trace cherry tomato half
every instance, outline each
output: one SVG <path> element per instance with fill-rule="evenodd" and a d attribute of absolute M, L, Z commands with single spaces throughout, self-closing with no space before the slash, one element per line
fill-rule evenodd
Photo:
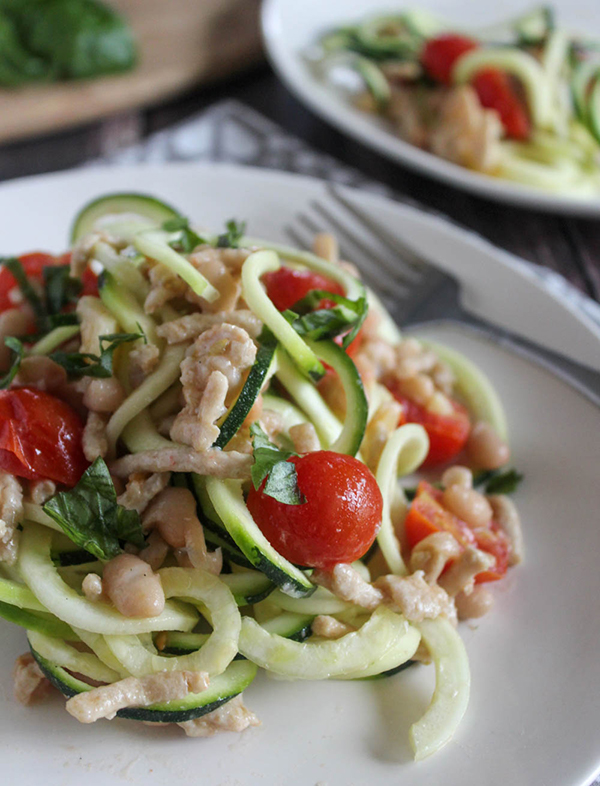
<path fill-rule="evenodd" d="M 24 387 L 0 391 L 0 469 L 21 477 L 35 480 L 49 479 L 67 486 L 74 486 L 88 465 L 82 450 L 83 424 L 79 416 L 69 405 L 46 392 Z"/>
<path fill-rule="evenodd" d="M 394 396 L 403 406 L 403 412 L 401 423 L 408 422 L 421 424 L 428 434 L 430 445 L 428 455 L 422 466 L 427 467 L 433 467 L 446 463 L 456 456 L 464 448 L 469 435 L 471 426 L 467 410 L 460 403 L 450 400 L 454 410 L 454 415 L 444 416 L 430 412 L 426 408 L 403 396 L 391 387 L 391 391 Z"/>
<path fill-rule="evenodd" d="M 521 101 L 512 84 L 509 75 L 496 68 L 487 68 L 478 72 L 473 79 L 473 86 L 477 93 L 482 106 L 496 110 L 499 115 L 507 135 L 516 139 L 528 139 L 531 129 L 531 123 L 526 108 Z"/>
<path fill-rule="evenodd" d="M 296 465 L 299 489 L 307 499 L 302 505 L 286 505 L 264 494 L 262 490 L 251 489 L 246 503 L 261 531 L 278 552 L 293 563 L 308 567 L 329 568 L 339 563 L 349 563 L 361 557 L 373 542 L 381 523 L 383 501 L 377 482 L 368 468 L 355 458 L 330 451 L 319 451 L 289 459 Z"/>
<path fill-rule="evenodd" d="M 279 270 L 267 273 L 262 278 L 269 297 L 280 312 L 290 308 L 297 302 L 314 290 L 322 290 L 343 296 L 344 292 L 340 284 L 318 273 L 308 270 L 298 270 L 282 266 Z M 318 307 L 323 308 L 331 307 L 333 301 L 323 301 Z"/>
<path fill-rule="evenodd" d="M 460 57 L 468 52 L 478 48 L 478 44 L 470 38 L 458 34 L 447 33 L 428 40 L 421 53 L 421 62 L 428 75 L 435 80 L 447 85 L 452 85 L 452 71 L 456 62 Z"/>
<path fill-rule="evenodd" d="M 418 486 L 416 495 L 406 516 L 404 525 L 407 544 L 411 550 L 419 542 L 429 535 L 439 532 L 448 532 L 453 535 L 461 547 L 474 546 L 496 557 L 495 567 L 477 574 L 475 581 L 481 583 L 499 580 L 505 575 L 508 567 L 509 545 L 505 535 L 493 520 L 489 529 L 485 528 L 472 529 L 462 520 L 444 508 L 441 503 L 442 493 L 425 481 L 421 481 Z"/>

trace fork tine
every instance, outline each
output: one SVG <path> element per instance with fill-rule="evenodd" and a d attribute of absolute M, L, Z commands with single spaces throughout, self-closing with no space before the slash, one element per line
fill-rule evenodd
<path fill-rule="evenodd" d="M 402 255 L 404 261 L 416 270 L 420 270 L 425 274 L 429 271 L 437 270 L 435 265 L 425 260 L 412 249 L 404 244 L 397 236 L 389 232 L 385 226 L 379 223 L 366 214 L 359 210 L 332 184 L 328 184 L 327 189 L 328 193 L 335 201 L 349 212 L 361 225 L 377 235 L 381 243 L 394 252 Z"/>
<path fill-rule="evenodd" d="M 343 233 L 338 239 L 342 257 L 356 263 L 360 269 L 367 284 L 373 289 L 390 293 L 395 293 L 397 297 L 406 297 L 408 293 L 407 289 L 395 279 L 390 277 L 385 270 L 381 271 L 372 265 L 371 261 L 367 259 L 367 264 L 361 263 L 356 254 L 356 249 L 347 243 L 347 239 Z M 313 234 L 324 231 L 331 231 L 332 227 L 325 223 L 319 215 L 321 223 L 317 223 L 311 215 L 304 213 L 298 213 L 296 217 L 298 222 L 308 229 Z M 385 280 L 382 280 L 382 273 Z"/>
<path fill-rule="evenodd" d="M 379 240 L 376 236 L 368 243 L 363 240 L 355 230 L 351 228 L 339 217 L 335 215 L 329 207 L 317 200 L 312 200 L 311 205 L 314 210 L 332 224 L 338 235 L 347 237 L 354 246 L 359 249 L 370 264 L 376 263 L 379 269 L 384 268 L 395 281 L 399 280 L 406 284 L 411 285 L 419 282 L 422 274 L 418 272 L 411 266 L 407 267 L 401 265 L 397 252 L 392 256 L 378 252 L 375 243 Z M 370 230 L 369 237 L 373 235 Z"/>

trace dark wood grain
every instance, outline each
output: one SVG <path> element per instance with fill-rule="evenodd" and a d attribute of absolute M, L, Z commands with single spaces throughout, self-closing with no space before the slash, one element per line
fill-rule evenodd
<path fill-rule="evenodd" d="M 479 233 L 496 245 L 535 263 L 557 271 L 586 293 L 600 300 L 600 221 L 572 219 L 507 206 L 469 195 L 392 163 L 383 157 L 346 137 L 320 120 L 300 104 L 265 66 L 234 80 L 189 93 L 162 106 L 139 112 L 130 113 L 73 131 L 0 147 L 0 180 L 68 168 L 128 145 L 159 129 L 166 127 L 223 98 L 236 98 L 253 107 L 314 147 L 330 154 L 404 195 L 445 214 L 458 223 Z"/>

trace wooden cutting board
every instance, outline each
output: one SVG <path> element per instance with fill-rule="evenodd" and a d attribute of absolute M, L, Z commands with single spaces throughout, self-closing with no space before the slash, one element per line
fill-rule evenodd
<path fill-rule="evenodd" d="M 125 75 L 87 81 L 35 86 L 12 90 L 0 88 L 0 142 L 31 136 L 91 121 L 104 116 L 131 108 L 154 104 L 197 84 L 223 77 L 256 63 L 262 55 L 259 25 L 259 0 L 109 0 L 129 21 L 134 31 L 139 49 L 139 62 L 135 70 Z"/>

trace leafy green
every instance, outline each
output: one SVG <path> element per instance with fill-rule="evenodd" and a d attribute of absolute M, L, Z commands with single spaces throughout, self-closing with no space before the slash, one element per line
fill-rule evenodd
<path fill-rule="evenodd" d="M 64 265 L 44 266 L 43 273 L 46 307 L 48 315 L 57 315 L 67 306 L 71 304 L 76 303 L 82 289 L 82 285 L 81 281 L 70 276 L 70 271 L 68 266 Z"/>
<path fill-rule="evenodd" d="M 296 454 L 289 451 L 282 450 L 272 443 L 259 425 L 255 422 L 250 429 L 252 438 L 254 461 L 251 471 L 252 481 L 255 489 L 259 489 L 266 477 L 266 482 L 262 492 L 285 504 L 294 505 L 304 504 L 306 499 L 299 490 L 296 467 L 287 460 Z"/>
<path fill-rule="evenodd" d="M 133 67 L 136 61 L 136 52 L 131 30 L 124 20 L 112 9 L 97 0 L 3 0 L 0 4 L 0 10 L 16 32 L 19 58 L 19 70 L 25 76 L 20 81 L 30 81 L 34 79 L 73 79 L 88 78 L 125 71 Z M 14 53 L 15 47 L 14 40 L 9 52 Z M 0 72 L 0 83 L 5 83 Z"/>
<path fill-rule="evenodd" d="M 220 248 L 238 248 L 240 240 L 242 239 L 246 229 L 246 221 L 238 222 L 233 219 L 226 222 L 226 231 L 218 237 L 216 245 Z"/>
<path fill-rule="evenodd" d="M 513 468 L 504 471 L 500 470 L 493 470 L 482 472 L 475 476 L 474 481 L 474 486 L 485 486 L 485 494 L 504 494 L 506 495 L 514 493 L 525 476 Z"/>
<path fill-rule="evenodd" d="M 15 258 L 0 258 L 0 264 L 8 269 L 15 279 L 22 295 L 32 308 L 35 316 L 37 331 L 35 335 L 28 338 L 33 341 L 41 338 L 56 327 L 78 324 L 76 312 L 62 313 L 62 309 L 76 301 L 82 286 L 80 281 L 71 277 L 69 267 L 62 265 L 50 265 L 43 268 L 44 289 L 41 296 L 28 278 L 19 259 Z"/>
<path fill-rule="evenodd" d="M 14 354 L 12 359 L 11 366 L 4 376 L 0 377 L 0 389 L 7 389 L 17 374 L 24 356 L 25 352 L 22 342 L 17 337 L 5 337 L 4 341 L 5 345 L 11 349 Z"/>
<path fill-rule="evenodd" d="M 129 510 L 118 504 L 116 492 L 106 464 L 100 456 L 86 471 L 73 489 L 58 493 L 43 506 L 45 513 L 58 523 L 69 538 L 77 545 L 102 560 L 109 560 L 122 552 L 121 542 L 127 542 L 143 548 L 145 542 L 139 515 L 136 510 Z"/>
<path fill-rule="evenodd" d="M 0 264 L 7 269 L 8 269 L 15 279 L 22 295 L 32 308 L 36 317 L 41 314 L 46 315 L 46 306 L 29 280 L 19 259 L 13 257 L 9 258 L 0 258 Z"/>
<path fill-rule="evenodd" d="M 180 232 L 179 237 L 169 243 L 170 246 L 184 253 L 191 253 L 197 246 L 208 243 L 205 239 L 200 236 L 190 228 L 188 219 L 184 217 L 178 217 L 165 221 L 162 225 L 162 229 L 168 232 Z"/>
<path fill-rule="evenodd" d="M 322 290 L 313 290 L 284 313 L 298 333 L 312 340 L 319 340 L 325 338 L 332 338 L 346 333 L 342 346 L 346 349 L 358 332 L 367 314 L 368 306 L 365 298 L 354 301 L 340 295 Z M 327 308 L 317 308 L 323 300 L 333 301 L 335 306 Z M 292 314 L 297 318 L 292 320 Z"/>
<path fill-rule="evenodd" d="M 73 352 L 69 353 L 58 351 L 49 355 L 51 359 L 66 370 L 68 376 L 75 379 L 87 376 L 98 378 L 107 378 L 113 376 L 113 355 L 117 347 L 124 343 L 135 341 L 143 337 L 142 333 L 105 334 L 99 337 L 101 354 Z"/>

